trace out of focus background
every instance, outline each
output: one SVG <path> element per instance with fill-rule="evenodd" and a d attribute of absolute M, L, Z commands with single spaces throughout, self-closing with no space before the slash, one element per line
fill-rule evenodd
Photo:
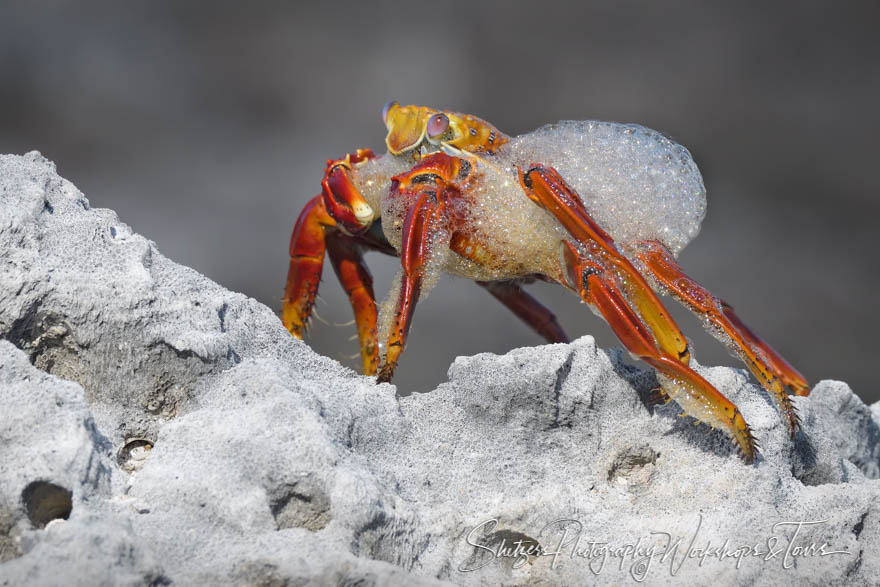
<path fill-rule="evenodd" d="M 164 254 L 280 311 L 290 231 L 303 204 L 318 192 L 325 160 L 364 146 L 382 150 L 385 131 L 380 119 L 381 106 L 390 99 L 477 114 L 513 135 L 559 119 L 598 119 L 640 123 L 668 134 L 691 150 L 705 177 L 710 207 L 702 231 L 680 258 L 688 272 L 735 306 L 742 317 L 814 382 L 825 378 L 843 379 L 868 402 L 880 399 L 877 380 L 880 266 L 876 242 L 880 203 L 880 6 L 875 2 L 772 3 L 742 2 L 336 2 L 324 4 L 240 2 L 56 2 L 4 3 L 0 8 L 0 153 L 42 152 L 87 195 L 93 206 L 114 208 L 132 228 L 154 240 Z M 472 282 L 446 278 L 417 309 L 412 335 L 395 378 L 401 393 L 430 390 L 443 380 L 455 355 L 503 351 L 543 342 Z M 316 322 L 309 342 L 316 350 L 356 367 L 356 347 L 350 307 L 328 266 L 317 311 L 327 324 Z M 607 326 L 560 288 L 541 284 L 530 289 L 557 313 L 572 337 L 593 333 L 603 346 L 619 345 Z M 738 365 L 686 312 L 670 302 L 701 363 Z M 371 254 L 378 295 L 384 297 L 399 261 Z"/>

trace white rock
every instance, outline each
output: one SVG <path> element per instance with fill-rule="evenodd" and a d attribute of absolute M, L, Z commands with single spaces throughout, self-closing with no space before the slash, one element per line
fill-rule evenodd
<path fill-rule="evenodd" d="M 740 407 L 763 447 L 755 466 L 746 466 L 731 453 L 728 438 L 681 417 L 674 404 L 649 409 L 644 402 L 655 382 L 654 375 L 624 363 L 619 352 L 598 350 L 589 335 L 569 344 L 517 349 L 503 356 L 460 357 L 449 369 L 449 381 L 430 393 L 397 398 L 394 385 L 376 385 L 291 338 L 271 310 L 168 260 L 106 210 L 97 210 L 38 153 L 0 158 L 0 338 L 0 378 L 0 585 L 41 584 L 59 579 L 71 584 L 400 584 L 552 584 L 627 583 L 644 576 L 650 584 L 867 584 L 880 575 L 880 558 L 873 547 L 880 538 L 879 406 L 866 407 L 843 382 L 821 382 L 809 397 L 794 400 L 805 424 L 792 442 L 773 403 L 739 370 L 699 367 L 699 371 Z M 59 487 L 38 495 L 70 496 L 69 519 L 40 523 L 66 512 L 44 506 L 42 518 L 27 509 L 35 481 Z M 764 548 L 775 540 L 776 556 L 732 558 L 684 558 L 690 546 L 743 554 L 745 546 Z M 510 556 L 516 541 L 538 541 L 544 556 L 495 557 L 502 540 Z M 841 553 L 785 552 L 797 522 L 820 522 L 800 528 L 794 545 Z M 665 533 L 683 542 L 661 561 Z M 634 544 L 655 554 L 613 557 Z M 618 549 L 603 560 L 602 542 Z"/>

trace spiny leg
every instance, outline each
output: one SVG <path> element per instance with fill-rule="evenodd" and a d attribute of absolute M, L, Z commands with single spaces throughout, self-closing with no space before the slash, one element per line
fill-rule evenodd
<path fill-rule="evenodd" d="M 588 248 L 589 253 L 605 267 L 614 268 L 623 275 L 620 286 L 637 311 L 641 318 L 650 328 L 652 334 L 661 348 L 684 364 L 688 364 L 690 356 L 687 340 L 646 281 L 627 258 L 618 250 L 612 238 L 592 219 L 578 195 L 553 168 L 534 164 L 527 172 L 518 169 L 520 182 L 528 197 L 551 213 L 578 242 Z"/>
<path fill-rule="evenodd" d="M 372 277 L 364 261 L 361 249 L 354 238 L 337 233 L 328 236 L 326 243 L 327 252 L 336 274 L 348 297 L 353 310 L 357 328 L 364 375 L 375 375 L 378 367 L 379 357 L 377 338 L 377 312 L 373 287 Z"/>
<path fill-rule="evenodd" d="M 569 339 L 553 313 L 527 292 L 514 280 L 504 280 L 502 281 L 477 281 L 476 283 L 488 291 L 520 319 L 550 343 L 569 342 Z M 478 265 L 493 264 L 493 256 L 479 239 L 466 232 L 455 232 L 451 235 L 449 247 L 452 251 Z M 530 280 L 544 277 L 537 275 Z"/>
<path fill-rule="evenodd" d="M 391 293 L 388 304 L 394 306 L 394 315 L 383 315 L 379 338 L 386 341 L 385 358 L 377 378 L 380 383 L 390 381 L 399 357 L 403 350 L 416 304 L 424 289 L 431 288 L 437 271 L 445 263 L 446 255 L 450 253 L 451 235 L 459 228 L 462 221 L 462 191 L 468 188 L 473 177 L 474 167 L 467 160 L 441 153 L 435 153 L 424 158 L 409 171 L 394 177 L 388 197 L 405 203 L 407 211 L 403 224 L 399 251 L 402 269 L 398 291 Z"/>
<path fill-rule="evenodd" d="M 336 226 L 335 220 L 327 213 L 322 195 L 318 195 L 307 203 L 297 220 L 290 240 L 290 259 L 282 310 L 282 322 L 294 337 L 301 339 L 312 311 L 320 282 L 326 245 L 326 228 Z"/>
<path fill-rule="evenodd" d="M 563 245 L 564 260 L 575 280 L 574 287 L 584 300 L 599 311 L 628 351 L 656 369 L 663 385 L 663 390 L 682 407 L 687 414 L 712 426 L 724 429 L 734 440 L 741 457 L 748 463 L 753 463 L 757 450 L 757 445 L 748 426 L 738 408 L 701 376 L 662 348 L 656 343 L 648 327 L 630 305 L 613 276 L 602 267 L 582 257 L 574 246 L 566 241 Z"/>
<path fill-rule="evenodd" d="M 405 217 L 402 232 L 402 240 L 400 254 L 402 269 L 399 292 L 390 332 L 386 342 L 385 358 L 377 377 L 377 382 L 390 382 L 399 357 L 403 351 L 415 308 L 421 293 L 426 263 L 430 254 L 438 222 L 442 216 L 442 211 L 437 201 L 435 192 L 424 190 L 419 192 L 414 203 Z"/>
<path fill-rule="evenodd" d="M 809 385 L 803 376 L 782 357 L 743 323 L 728 304 L 714 296 L 698 283 L 686 275 L 665 246 L 655 240 L 639 243 L 637 256 L 658 283 L 669 290 L 672 295 L 696 314 L 703 316 L 715 327 L 709 329 L 711 333 L 724 342 L 737 353 L 762 385 L 777 401 L 784 414 L 792 437 L 799 423 L 798 416 L 787 393 L 788 388 L 798 395 L 808 395 Z"/>
<path fill-rule="evenodd" d="M 517 283 L 513 281 L 493 281 L 491 282 L 477 282 L 515 314 L 519 318 L 550 343 L 566 343 L 570 340 L 553 313 L 527 292 Z"/>
<path fill-rule="evenodd" d="M 290 241 L 290 262 L 283 301 L 282 322 L 294 337 L 302 338 L 312 312 L 320 281 L 325 251 L 329 251 L 334 267 L 352 303 L 358 325 L 365 370 L 370 369 L 369 374 L 375 373 L 375 358 L 369 360 L 365 353 L 375 357 L 376 350 L 368 351 L 369 337 L 365 340 L 364 333 L 370 331 L 369 322 L 372 321 L 374 330 L 375 310 L 369 273 L 363 263 L 357 243 L 386 252 L 392 247 L 386 242 L 379 242 L 371 230 L 374 213 L 354 184 L 351 174 L 353 166 L 375 157 L 370 149 L 361 149 L 340 159 L 328 161 L 322 182 L 322 193 L 309 201 L 297 219 Z"/>

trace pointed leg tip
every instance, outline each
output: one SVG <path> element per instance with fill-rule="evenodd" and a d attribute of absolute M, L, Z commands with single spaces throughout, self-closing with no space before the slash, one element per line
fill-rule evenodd
<path fill-rule="evenodd" d="M 793 386 L 794 390 L 794 395 L 800 397 L 805 397 L 809 395 L 811 391 L 811 387 L 805 381 L 804 384 L 800 385 Z"/>
<path fill-rule="evenodd" d="M 802 425 L 799 419 L 795 417 L 792 422 L 791 420 L 788 425 L 789 431 L 789 436 L 792 441 L 795 439 L 797 431 L 802 427 Z"/>
<path fill-rule="evenodd" d="M 667 404 L 672 398 L 661 388 L 658 387 L 652 390 L 645 399 L 645 402 L 648 407 L 652 407 Z"/>
<path fill-rule="evenodd" d="M 388 368 L 387 365 L 380 369 L 376 378 L 377 384 L 386 383 L 390 383 L 393 376 L 393 368 Z"/>
<path fill-rule="evenodd" d="M 760 445 L 752 438 L 751 444 L 745 447 L 737 444 L 735 448 L 738 455 L 746 465 L 754 465 L 756 457 L 760 451 Z"/>
<path fill-rule="evenodd" d="M 749 426 L 745 425 L 743 433 L 734 437 L 734 442 L 738 453 L 740 457 L 746 464 L 750 465 L 754 464 L 756 457 L 760 452 L 761 448 L 760 442 L 753 436 Z"/>

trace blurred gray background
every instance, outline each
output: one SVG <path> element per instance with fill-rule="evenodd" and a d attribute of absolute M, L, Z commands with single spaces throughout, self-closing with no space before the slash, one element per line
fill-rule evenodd
<path fill-rule="evenodd" d="M 0 152 L 41 151 L 98 206 L 114 208 L 125 222 L 155 241 L 164 254 L 279 310 L 291 227 L 304 203 L 318 192 L 324 162 L 359 147 L 382 148 L 384 132 L 379 109 L 390 99 L 475 113 L 514 135 L 558 119 L 601 119 L 640 123 L 663 131 L 690 148 L 705 177 L 710 203 L 701 234 L 680 257 L 687 271 L 734 305 L 746 322 L 773 344 L 814 383 L 823 378 L 845 379 L 866 401 L 880 398 L 876 377 L 878 256 L 874 237 L 880 211 L 880 44 L 878 3 L 547 2 L 327 3 L 323 6 L 251 2 L 19 2 L 0 5 Z M 396 380 L 402 393 L 429 390 L 443 379 L 455 355 L 502 351 L 542 342 L 473 283 L 446 278 L 420 307 Z M 327 266 L 318 311 L 328 325 L 316 322 L 309 343 L 321 352 L 354 366 L 355 345 L 349 305 Z M 561 288 L 542 285 L 530 289 L 556 311 L 573 337 L 591 333 L 605 346 L 618 344 L 608 328 Z M 694 342 L 696 359 L 707 364 L 738 364 L 686 313 L 675 308 L 674 314 Z M 383 297 L 397 265 L 396 260 L 370 255 L 378 294 Z"/>

